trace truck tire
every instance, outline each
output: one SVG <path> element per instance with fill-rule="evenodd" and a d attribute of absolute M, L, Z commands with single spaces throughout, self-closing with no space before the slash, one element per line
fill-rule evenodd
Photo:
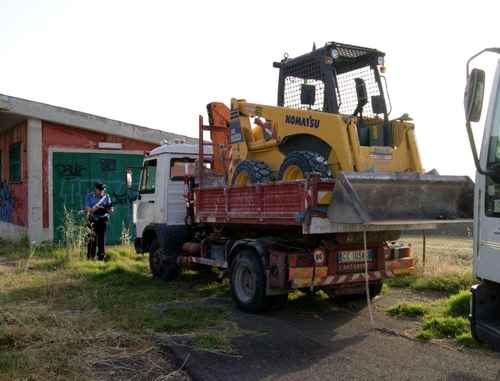
<path fill-rule="evenodd" d="M 232 176 L 231 183 L 232 186 L 242 186 L 252 184 L 263 183 L 267 183 L 272 181 L 272 172 L 270 168 L 266 163 L 262 161 L 252 160 L 243 160 L 237 164 Z"/>
<path fill-rule="evenodd" d="M 288 181 L 292 180 L 303 179 L 309 173 L 315 172 L 320 174 L 321 178 L 329 178 L 333 176 L 326 160 L 319 154 L 309 151 L 292 151 L 285 159 L 281 165 L 278 174 L 278 180 Z"/>
<path fill-rule="evenodd" d="M 165 281 L 171 281 L 177 278 L 179 274 L 179 267 L 176 261 L 176 257 L 167 255 L 164 251 L 160 246 L 158 240 L 155 239 L 152 243 L 150 249 L 149 259 L 150 267 L 153 277 Z"/>
<path fill-rule="evenodd" d="M 259 313 L 269 308 L 271 300 L 266 295 L 266 278 L 262 263 L 258 255 L 253 250 L 242 250 L 235 257 L 231 264 L 230 273 L 230 286 L 232 297 L 235 302 L 240 309 L 246 312 L 253 313 Z"/>

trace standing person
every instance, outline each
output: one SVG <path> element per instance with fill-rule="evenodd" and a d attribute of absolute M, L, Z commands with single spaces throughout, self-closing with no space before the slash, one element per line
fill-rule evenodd
<path fill-rule="evenodd" d="M 110 197 L 106 194 L 104 184 L 100 183 L 95 183 L 95 192 L 87 193 L 85 201 L 85 210 L 88 215 L 88 225 L 90 229 L 88 240 L 87 253 L 87 258 L 90 260 L 96 258 L 96 248 L 98 260 L 104 260 L 105 254 L 105 241 L 106 227 L 110 214 L 112 211 L 112 203 Z"/>

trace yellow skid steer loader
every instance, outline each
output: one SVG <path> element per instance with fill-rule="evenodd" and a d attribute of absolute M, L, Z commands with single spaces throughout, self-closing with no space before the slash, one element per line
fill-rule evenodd
<path fill-rule="evenodd" d="M 472 218 L 473 183 L 468 177 L 452 176 L 441 176 L 436 173 L 424 174 L 415 137 L 414 126 L 407 114 L 391 120 L 389 116 L 391 107 L 384 72 L 384 53 L 374 49 L 332 42 L 296 58 L 287 57 L 273 65 L 279 69 L 278 107 L 249 103 L 244 100 L 232 99 L 229 117 L 230 164 L 227 169 L 229 186 L 238 186 L 275 181 L 292 181 L 306 178 L 310 173 L 319 173 L 322 178 L 335 178 L 334 190 L 322 196 L 321 204 L 328 208 L 328 216 L 333 223 L 352 224 L 379 224 L 409 221 L 454 221 Z"/>

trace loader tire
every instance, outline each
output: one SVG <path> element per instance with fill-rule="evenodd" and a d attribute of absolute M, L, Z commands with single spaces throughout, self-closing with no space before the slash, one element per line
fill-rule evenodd
<path fill-rule="evenodd" d="M 270 167 L 266 163 L 262 161 L 252 160 L 244 160 L 239 162 L 234 170 L 231 182 L 231 186 L 242 186 L 252 184 L 263 183 L 267 183 L 272 181 L 272 172 Z"/>
<path fill-rule="evenodd" d="M 152 274 L 154 278 L 159 279 L 165 281 L 171 281 L 176 279 L 180 273 L 179 268 L 176 261 L 176 257 L 167 255 L 164 251 L 160 246 L 156 239 L 151 245 L 149 257 L 150 269 Z"/>
<path fill-rule="evenodd" d="M 285 159 L 281 165 L 278 174 L 278 180 L 283 180 L 285 181 L 298 179 L 306 177 L 308 173 L 319 173 L 322 178 L 329 178 L 333 176 L 326 160 L 319 154 L 309 151 L 292 151 Z"/>

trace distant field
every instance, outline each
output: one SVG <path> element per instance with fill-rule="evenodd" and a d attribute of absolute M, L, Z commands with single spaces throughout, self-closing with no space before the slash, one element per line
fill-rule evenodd
<path fill-rule="evenodd" d="M 426 257 L 425 268 L 423 261 L 423 241 L 422 236 L 416 235 L 409 235 L 401 237 L 403 241 L 408 242 L 412 245 L 413 253 L 418 261 L 418 269 L 425 275 L 434 275 L 454 273 L 470 273 L 472 269 L 472 238 L 456 236 L 430 235 L 426 239 Z"/>

